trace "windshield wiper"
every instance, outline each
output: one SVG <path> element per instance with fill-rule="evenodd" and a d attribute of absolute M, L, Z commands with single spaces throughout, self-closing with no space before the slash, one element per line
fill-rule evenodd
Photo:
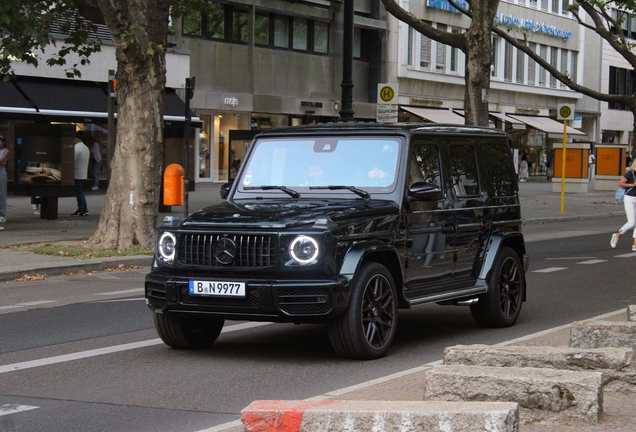
<path fill-rule="evenodd" d="M 309 189 L 312 190 L 328 189 L 329 190 L 348 190 L 362 197 L 363 198 L 367 199 L 371 196 L 367 191 L 357 188 L 353 186 L 330 185 L 328 186 L 310 186 Z"/>
<path fill-rule="evenodd" d="M 268 185 L 264 185 L 262 186 L 244 186 L 243 189 L 246 190 L 274 190 L 274 189 L 283 191 L 295 199 L 300 197 L 300 194 L 297 192 L 284 186 Z"/>

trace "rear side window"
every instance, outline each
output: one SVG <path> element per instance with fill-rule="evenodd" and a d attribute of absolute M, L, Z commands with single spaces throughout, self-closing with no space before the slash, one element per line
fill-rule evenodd
<path fill-rule="evenodd" d="M 413 150 L 409 158 L 408 185 L 418 182 L 425 182 L 435 184 L 442 190 L 442 185 L 440 167 L 439 150 L 437 145 L 430 143 L 418 142 L 413 145 Z"/>
<path fill-rule="evenodd" d="M 480 165 L 482 171 L 489 180 L 488 192 L 492 197 L 512 196 L 514 195 L 512 162 L 509 147 L 505 144 L 488 144 L 483 146 L 483 151 L 484 159 Z"/>
<path fill-rule="evenodd" d="M 450 147 L 451 185 L 457 197 L 476 196 L 480 195 L 480 188 L 478 178 L 476 155 L 474 146 L 469 144 L 459 143 L 451 143 Z"/>

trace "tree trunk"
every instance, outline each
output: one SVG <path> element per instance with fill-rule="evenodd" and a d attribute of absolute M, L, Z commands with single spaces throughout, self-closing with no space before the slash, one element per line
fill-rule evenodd
<path fill-rule="evenodd" d="M 137 246 L 153 247 L 160 192 L 162 181 L 162 158 L 164 137 L 163 118 L 165 79 L 165 44 L 167 39 L 169 2 L 158 0 L 130 0 L 114 2 L 107 0 L 99 0 L 100 7 L 111 32 L 116 49 L 117 65 L 117 135 L 114 155 L 111 164 L 111 178 L 98 228 L 89 242 L 109 248 L 124 250 Z"/>
<path fill-rule="evenodd" d="M 465 124 L 489 127 L 488 106 L 492 57 L 491 48 L 491 32 L 498 1 L 490 0 L 486 1 L 470 1 L 472 17 L 470 26 L 464 35 L 466 42 L 465 93 L 464 105 L 465 113 Z"/>

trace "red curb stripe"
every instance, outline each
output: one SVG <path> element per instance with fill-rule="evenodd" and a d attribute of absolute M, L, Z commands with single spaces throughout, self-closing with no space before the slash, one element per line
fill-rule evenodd
<path fill-rule="evenodd" d="M 334 400 L 316 401 L 274 400 L 258 400 L 253 402 L 241 411 L 241 420 L 246 431 L 253 432 L 300 432 L 304 412 L 308 409 L 324 406 L 338 402 Z"/>

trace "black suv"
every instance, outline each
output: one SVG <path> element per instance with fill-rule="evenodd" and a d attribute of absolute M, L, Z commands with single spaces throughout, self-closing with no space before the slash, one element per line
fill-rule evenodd
<path fill-rule="evenodd" d="M 221 189 L 226 202 L 200 210 L 181 222 L 168 217 L 157 233 L 157 248 L 152 271 L 146 276 L 145 293 L 159 335 L 167 345 L 177 348 L 204 348 L 214 343 L 227 319 L 238 320 L 326 324 L 332 348 L 344 358 L 375 359 L 385 355 L 396 333 L 399 309 L 426 303 L 468 305 L 477 324 L 490 327 L 509 327 L 516 322 L 526 295 L 525 272 L 528 262 L 521 224 L 518 190 L 507 133 L 494 129 L 432 124 L 339 124 L 303 126 L 263 132 L 256 136 L 234 182 Z"/>

